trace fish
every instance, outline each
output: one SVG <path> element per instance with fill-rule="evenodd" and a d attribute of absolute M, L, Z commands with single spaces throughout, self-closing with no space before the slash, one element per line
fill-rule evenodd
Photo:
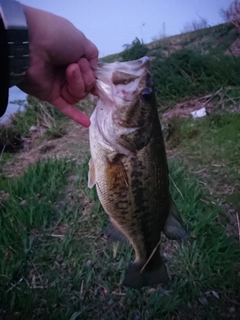
<path fill-rule="evenodd" d="M 89 134 L 91 158 L 89 162 L 88 183 L 89 188 L 96 186 L 98 197 L 105 211 L 110 216 L 110 222 L 107 228 L 109 233 L 117 239 L 125 239 L 133 248 L 135 252 L 135 259 L 128 269 L 122 284 L 127 287 L 139 289 L 145 286 L 153 286 L 159 284 L 165 285 L 170 281 L 166 266 L 160 252 L 161 231 L 165 233 L 168 238 L 173 239 L 185 238 L 187 234 L 182 219 L 169 191 L 169 177 L 167 160 L 164 141 L 158 114 L 153 80 L 149 71 L 149 57 L 144 57 L 137 60 L 124 62 L 100 63 L 94 71 L 96 79 L 96 92 L 98 96 L 98 101 L 96 107 L 91 116 L 91 125 L 89 129 Z"/>

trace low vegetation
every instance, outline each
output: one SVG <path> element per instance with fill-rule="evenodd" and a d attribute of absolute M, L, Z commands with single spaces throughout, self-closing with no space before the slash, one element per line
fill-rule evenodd
<path fill-rule="evenodd" d="M 156 94 L 157 94 L 160 105 L 179 102 L 179 101 L 201 96 L 215 92 L 223 87 L 230 86 L 240 86 L 240 57 L 225 56 L 221 55 L 203 54 L 197 51 L 182 49 L 166 57 L 156 54 L 154 59 L 151 64 L 151 68 L 154 78 Z"/>
<path fill-rule="evenodd" d="M 189 229 L 189 240 L 183 244 L 163 239 L 162 251 L 166 259 L 172 280 L 171 285 L 167 288 L 148 288 L 137 291 L 123 288 L 120 283 L 128 266 L 133 258 L 132 250 L 116 243 L 107 243 L 101 235 L 108 219 L 97 198 L 95 191 L 87 188 L 88 160 L 81 166 L 77 166 L 73 161 L 51 159 L 43 162 L 38 162 L 33 166 L 20 178 L 1 182 L 1 204 L 2 212 L 1 227 L 2 231 L 0 240 L 1 246 L 1 303 L 8 319 L 136 319 L 157 319 L 161 317 L 172 319 L 178 316 L 184 319 L 193 319 L 197 314 L 200 319 L 228 314 L 230 309 L 235 304 L 231 301 L 238 301 L 240 284 L 238 259 L 240 248 L 235 240 L 227 236 L 224 230 L 226 218 L 220 208 L 212 204 L 211 199 L 202 190 L 197 181 L 175 162 L 169 163 L 173 197 L 177 202 Z"/>
<path fill-rule="evenodd" d="M 229 22 L 230 21 L 239 31 L 240 29 L 240 1 L 238 0 L 234 0 L 229 6 L 227 9 L 222 9 L 221 12 L 220 12 L 225 21 Z"/>

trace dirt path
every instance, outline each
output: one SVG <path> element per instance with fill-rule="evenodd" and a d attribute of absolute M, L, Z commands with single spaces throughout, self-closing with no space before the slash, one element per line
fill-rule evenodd
<path fill-rule="evenodd" d="M 43 140 L 42 136 L 34 136 L 30 148 L 26 148 L 21 152 L 17 154 L 10 160 L 6 164 L 4 169 L 6 176 L 10 177 L 17 176 L 21 174 L 27 169 L 30 164 L 35 163 L 39 159 L 50 157 L 55 157 L 59 158 L 64 157 L 70 158 L 77 161 L 81 163 L 85 156 L 89 152 L 89 148 L 88 129 L 81 126 L 70 120 L 66 120 L 67 133 L 59 139 Z"/>

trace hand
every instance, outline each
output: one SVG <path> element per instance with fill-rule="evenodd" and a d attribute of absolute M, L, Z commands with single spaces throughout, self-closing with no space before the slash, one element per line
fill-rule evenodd
<path fill-rule="evenodd" d="M 25 13 L 29 30 L 30 64 L 26 75 L 23 81 L 19 84 L 19 88 L 27 93 L 50 103 L 56 107 L 63 113 L 78 123 L 86 127 L 90 126 L 90 121 L 88 117 L 76 108 L 73 104 L 84 98 L 93 90 L 95 83 L 95 77 L 91 69 L 97 67 L 98 51 L 94 44 L 86 38 L 84 34 L 73 26 L 68 20 L 44 11 L 24 6 Z"/>

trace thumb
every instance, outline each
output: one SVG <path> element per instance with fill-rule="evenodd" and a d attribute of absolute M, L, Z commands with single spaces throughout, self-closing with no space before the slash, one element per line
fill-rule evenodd
<path fill-rule="evenodd" d="M 89 127 L 91 123 L 89 117 L 76 108 L 75 106 L 68 103 L 61 97 L 60 97 L 53 101 L 51 102 L 58 110 L 76 122 L 85 127 Z"/>

